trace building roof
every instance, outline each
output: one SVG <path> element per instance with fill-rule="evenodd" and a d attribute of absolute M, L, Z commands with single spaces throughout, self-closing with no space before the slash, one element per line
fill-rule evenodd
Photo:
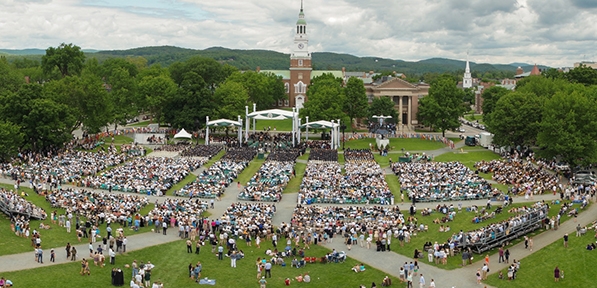
<path fill-rule="evenodd" d="M 311 79 L 322 75 L 328 73 L 330 73 L 335 77 L 344 79 L 343 71 L 339 70 L 315 70 L 311 71 Z"/>
<path fill-rule="evenodd" d="M 281 76 L 283 80 L 284 79 L 290 79 L 290 71 L 288 70 L 260 70 L 261 73 L 271 73 L 277 76 Z"/>
<path fill-rule="evenodd" d="M 536 64 L 535 64 L 533 68 L 530 73 L 530 75 L 540 75 L 541 73 L 539 69 Z"/>
<path fill-rule="evenodd" d="M 522 78 L 527 77 L 531 75 L 531 72 L 527 72 L 513 76 L 516 78 Z"/>
<path fill-rule="evenodd" d="M 385 88 L 394 89 L 418 89 L 418 87 L 400 78 L 396 77 L 391 77 L 390 79 L 379 84 L 375 86 L 374 85 L 374 89 L 381 89 Z"/>

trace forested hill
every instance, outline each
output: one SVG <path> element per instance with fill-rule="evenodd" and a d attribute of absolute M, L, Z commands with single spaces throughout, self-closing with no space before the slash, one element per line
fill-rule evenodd
<path fill-rule="evenodd" d="M 212 58 L 223 63 L 227 63 L 242 70 L 253 70 L 257 68 L 272 70 L 281 70 L 288 69 L 290 55 L 268 50 L 243 50 L 214 47 L 203 50 L 190 49 L 171 46 L 157 46 L 155 47 L 143 47 L 124 50 L 87 51 L 85 55 L 89 58 L 96 57 L 100 62 L 113 57 L 132 57 L 141 56 L 147 59 L 149 65 L 158 64 L 166 66 L 178 61 L 184 61 L 194 56 L 200 56 Z M 434 58 L 413 62 L 375 57 L 359 57 L 351 55 L 327 52 L 315 52 L 312 54 L 314 70 L 340 70 L 343 66 L 348 71 L 394 71 L 411 75 L 421 75 L 427 73 L 459 72 L 464 70 L 465 63 L 464 61 L 441 58 Z M 472 72 L 480 73 L 489 72 L 503 72 L 514 73 L 516 68 L 520 64 L 478 64 L 470 62 Z M 0 50 L 0 54 L 6 55 L 8 59 L 16 57 L 22 58 L 24 53 L 20 53 L 16 50 Z M 36 60 L 40 57 L 37 52 L 30 56 Z M 530 71 L 533 66 L 523 66 L 524 71 Z M 35 49 L 26 49 L 30 51 Z"/>

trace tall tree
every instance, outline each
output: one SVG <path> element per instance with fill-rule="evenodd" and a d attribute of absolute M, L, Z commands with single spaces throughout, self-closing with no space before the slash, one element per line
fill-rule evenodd
<path fill-rule="evenodd" d="M 176 93 L 177 89 L 176 85 L 168 75 L 158 73 L 157 75 L 152 75 L 150 74 L 140 79 L 138 85 L 139 99 L 144 103 L 143 107 L 148 111 L 154 120 L 159 124 L 162 119 L 165 105 L 170 98 Z M 150 70 L 148 69 L 143 71 Z"/>
<path fill-rule="evenodd" d="M 578 83 L 589 86 L 590 85 L 597 85 L 597 70 L 594 69 L 583 64 L 582 64 L 576 67 L 565 74 L 566 78 L 572 83 Z"/>
<path fill-rule="evenodd" d="M 24 78 L 17 70 L 11 67 L 6 58 L 2 57 L 0 59 L 0 96 L 7 92 L 15 92 L 25 83 Z"/>
<path fill-rule="evenodd" d="M 140 110 L 141 105 L 137 88 L 136 78 L 130 74 L 130 70 L 122 67 L 117 67 L 112 71 L 109 80 L 109 88 L 110 86 L 109 98 L 113 108 L 113 116 L 115 124 L 126 125 L 126 121 L 138 115 Z"/>
<path fill-rule="evenodd" d="M 442 75 L 431 84 L 429 91 L 429 95 L 423 98 L 419 102 L 419 110 L 417 116 L 420 122 L 427 126 L 438 128 L 442 131 L 442 136 L 445 136 L 445 131 L 455 129 L 460 126 L 459 117 L 461 117 L 465 111 L 464 106 L 462 105 L 464 97 L 464 91 L 456 87 L 454 79 L 449 75 Z"/>
<path fill-rule="evenodd" d="M 346 84 L 346 87 L 344 88 L 345 96 L 344 106 L 344 110 L 350 119 L 348 127 L 353 128 L 353 119 L 358 118 L 367 117 L 368 107 L 368 102 L 365 88 L 362 80 L 358 78 L 354 77 L 350 77 Z"/>
<path fill-rule="evenodd" d="M 542 110 L 542 102 L 540 98 L 533 93 L 513 92 L 503 96 L 498 100 L 492 113 L 484 119 L 490 131 L 494 134 L 493 143 L 502 146 L 513 145 L 511 146 L 526 145 L 534 145 L 540 126 Z"/>
<path fill-rule="evenodd" d="M 75 125 L 71 129 L 72 132 L 82 124 L 85 130 L 91 133 L 96 133 L 109 123 L 114 120 L 112 108 L 113 107 L 103 83 L 98 76 L 88 71 L 84 71 L 81 76 L 68 76 L 57 81 L 50 81 L 44 85 L 44 94 L 58 103 L 65 104 L 76 119 Z"/>
<path fill-rule="evenodd" d="M 485 121 L 494 110 L 495 105 L 499 100 L 503 96 L 511 91 L 503 87 L 493 86 L 484 90 L 481 95 L 483 99 L 482 107 L 483 113 L 483 117 Z"/>
<path fill-rule="evenodd" d="M 67 44 L 63 43 L 56 48 L 52 47 L 46 48 L 46 54 L 42 58 L 42 66 L 45 73 L 50 74 L 53 70 L 57 68 L 62 76 L 63 77 L 80 74 L 82 70 L 85 60 L 85 56 L 80 47 L 72 44 L 73 43 Z"/>
<path fill-rule="evenodd" d="M 247 71 L 242 73 L 236 72 L 228 77 L 227 81 L 234 81 L 240 83 L 247 90 L 249 97 L 249 102 L 256 103 L 257 110 L 271 109 L 272 106 L 279 100 L 285 97 L 283 80 L 271 73 L 260 73 L 252 71 Z"/>
<path fill-rule="evenodd" d="M 591 99 L 577 91 L 569 94 L 562 92 L 556 93 L 551 99 L 547 100 L 543 107 L 543 120 L 541 124 L 541 128 L 537 138 L 537 144 L 541 147 L 545 148 L 545 151 L 549 157 L 560 157 L 574 168 L 578 164 L 586 164 L 591 163 L 597 159 L 597 142 L 594 141 L 597 137 L 597 112 L 597 106 L 595 99 Z"/>
<path fill-rule="evenodd" d="M 23 145 L 24 137 L 20 126 L 13 123 L 4 121 L 0 121 L 0 160 L 6 161 L 10 160 L 10 157 L 17 154 L 19 150 Z"/>
<path fill-rule="evenodd" d="M 400 123 L 401 121 L 395 108 L 395 104 L 390 97 L 375 97 L 372 101 L 369 107 L 367 117 L 370 118 L 375 115 L 380 115 L 391 116 L 393 117 L 386 122 L 395 123 Z"/>
<path fill-rule="evenodd" d="M 299 112 L 301 118 L 306 116 L 310 117 L 310 121 L 324 120 L 329 121 L 339 119 L 341 119 L 342 123 L 347 123 L 349 120 L 348 116 L 343 112 L 345 97 L 342 86 L 342 79 L 334 77 L 331 73 L 326 73 L 314 78 L 307 92 L 307 96 L 309 100 Z"/>
<path fill-rule="evenodd" d="M 244 115 L 245 110 L 245 106 L 248 102 L 249 98 L 248 92 L 246 90 L 243 85 L 235 81 L 226 81 L 221 85 L 217 88 L 215 95 L 215 99 L 217 99 L 218 107 L 218 114 L 217 114 L 220 118 L 224 118 L 232 120 L 236 120 L 239 115 Z"/>

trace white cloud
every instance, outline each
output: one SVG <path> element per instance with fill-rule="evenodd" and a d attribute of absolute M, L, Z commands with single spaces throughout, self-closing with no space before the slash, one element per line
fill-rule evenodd
<path fill-rule="evenodd" d="M 595 58 L 593 47 L 597 37 L 597 23 L 596 4 L 588 0 L 551 0 L 547 6 L 543 0 L 522 0 L 484 1 L 454 0 L 389 1 L 331 0 L 321 1 L 305 0 L 305 11 L 312 51 L 325 51 L 408 60 L 419 60 L 433 57 L 464 58 L 468 49 L 473 61 L 498 63 L 533 62 L 556 66 L 571 66 L 573 62 Z M 268 49 L 289 53 L 295 24 L 300 4 L 300 0 L 237 0 L 219 1 L 197 0 L 103 0 L 99 1 L 83 0 L 30 0 L 26 1 L 0 0 L 0 32 L 2 36 L 0 48 L 45 48 L 58 45 L 62 42 L 73 43 L 85 49 L 123 49 L 143 46 L 170 45 L 200 49 L 216 46 L 245 49 Z"/>

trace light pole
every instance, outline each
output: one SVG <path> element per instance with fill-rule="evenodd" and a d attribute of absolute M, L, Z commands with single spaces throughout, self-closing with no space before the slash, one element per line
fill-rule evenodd
<path fill-rule="evenodd" d="M 257 133 L 256 132 L 256 120 L 254 115 L 253 117 L 253 134 Z M 256 103 L 253 103 L 253 112 L 256 112 Z"/>
<path fill-rule="evenodd" d="M 342 131 L 342 150 L 345 150 L 345 132 L 346 128 L 347 128 L 345 124 L 342 124 L 340 127 L 340 128 Z"/>

